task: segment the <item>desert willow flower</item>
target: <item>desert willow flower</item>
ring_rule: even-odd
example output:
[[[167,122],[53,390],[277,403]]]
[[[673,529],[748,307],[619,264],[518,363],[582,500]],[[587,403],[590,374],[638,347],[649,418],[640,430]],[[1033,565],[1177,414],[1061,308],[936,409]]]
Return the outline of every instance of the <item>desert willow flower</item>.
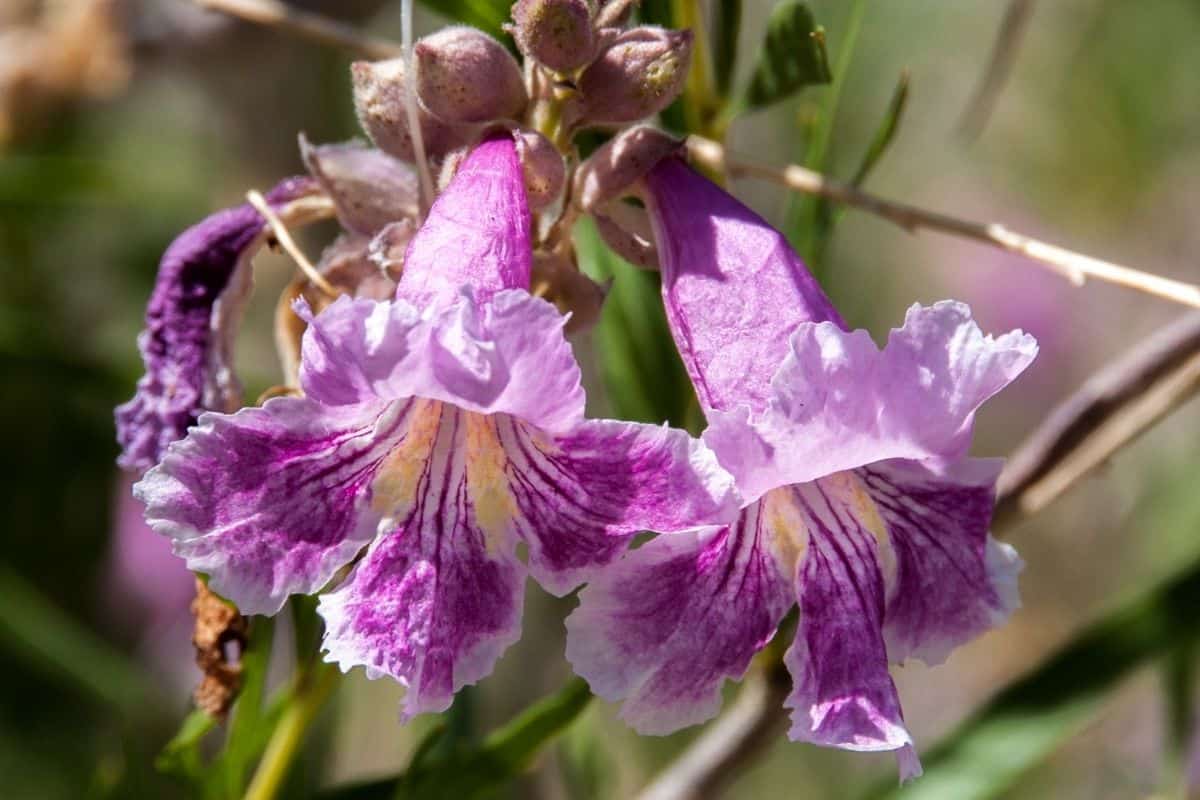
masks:
[[[409,245],[393,301],[341,297],[315,316],[302,301],[298,310],[308,323],[299,370],[303,397],[280,397],[233,414],[207,413],[135,488],[155,529],[174,540],[175,551],[246,613],[277,613],[289,595],[317,593],[350,563],[350,574],[320,599],[328,658],[347,669],[361,664],[371,676],[388,675],[406,684],[405,715],[446,709],[456,690],[489,674],[498,656],[519,636],[525,573],[556,594],[565,594],[620,553],[640,530],[678,530],[736,513],[731,480],[700,441],[666,427],[584,418],[579,368],[562,333],[564,318],[552,305],[528,293],[532,251],[523,169],[511,134],[488,137],[467,157]],[[515,557],[518,541],[528,547],[528,567]]]
[[[642,733],[666,733],[715,715],[724,679],[740,677],[791,608],[799,604],[798,631],[784,659],[793,678],[791,738],[856,750],[897,750],[903,779],[921,772],[887,665],[913,656],[937,664],[956,646],[1004,620],[1016,606],[1017,554],[988,535],[999,461],[967,458],[975,410],[1027,367],[1037,353],[1034,339],[1018,331],[994,338],[982,335],[965,306],[950,301],[912,309],[880,350],[865,331],[851,331],[779,231],[674,156],[668,156],[644,173],[643,183],[662,270],[662,293],[669,324],[710,425],[703,437],[736,480],[743,508],[734,522],[657,538],[617,562],[581,592],[581,605],[568,620],[568,659],[600,696],[624,702],[621,715]]]

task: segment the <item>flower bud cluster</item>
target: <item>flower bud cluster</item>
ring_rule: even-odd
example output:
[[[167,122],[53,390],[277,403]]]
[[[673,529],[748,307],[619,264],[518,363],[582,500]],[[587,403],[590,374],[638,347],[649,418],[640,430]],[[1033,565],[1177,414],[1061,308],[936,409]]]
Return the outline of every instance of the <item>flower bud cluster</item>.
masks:
[[[682,90],[691,58],[692,33],[645,25],[627,27],[637,0],[517,0],[512,8],[512,23],[508,27],[524,65],[501,42],[474,28],[453,25],[418,40],[408,57],[352,64],[355,107],[360,123],[380,154],[405,163],[430,176],[429,184],[448,185],[471,146],[500,129],[512,135],[522,165],[528,202],[542,236],[541,269],[549,298],[584,322],[594,319],[603,295],[579,274],[567,238],[572,220],[580,213],[593,214],[605,240],[633,263],[652,268],[657,263],[643,211],[620,201],[652,165],[678,148],[678,142],[645,126],[630,128],[580,165],[572,143],[576,132],[590,127],[622,128],[656,114],[672,102]],[[370,202],[370,185],[355,186],[356,217],[420,222],[420,206],[411,214],[394,214],[387,203]],[[370,178],[369,155],[352,149],[321,151],[327,170],[346,164]],[[403,247],[382,245],[377,238],[369,260],[395,277],[402,267]],[[425,163],[420,163],[412,125],[418,125]],[[342,196],[338,208],[346,223],[350,204]],[[308,153],[309,166],[319,174],[322,165]],[[403,194],[410,203],[417,190],[408,186]],[[361,219],[352,219],[348,229],[363,227]]]

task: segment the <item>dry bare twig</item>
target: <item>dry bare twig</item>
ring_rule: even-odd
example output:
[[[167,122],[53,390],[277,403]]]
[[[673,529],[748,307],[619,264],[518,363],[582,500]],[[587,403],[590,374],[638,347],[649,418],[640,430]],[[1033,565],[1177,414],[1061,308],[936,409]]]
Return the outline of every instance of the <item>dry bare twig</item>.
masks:
[[[693,135],[687,139],[688,154],[697,162],[711,169],[735,176],[749,176],[770,181],[802,193],[820,196],[866,211],[889,221],[910,232],[925,229],[969,239],[1024,256],[1058,273],[1079,287],[1089,278],[1113,283],[1200,309],[1200,287],[1091,257],[1012,231],[1000,224],[975,222],[881,198],[798,165],[789,165],[779,168],[731,158],[720,143]]]
[[[306,257],[292,237],[285,223],[268,204],[262,194],[256,190],[250,190],[246,195],[248,202],[263,216],[271,230],[273,236],[283,249],[292,259],[310,282],[331,298],[335,298],[340,294]],[[321,196],[311,199],[322,209],[331,208],[331,204],[326,197]],[[298,207],[296,203],[291,204]]]
[[[1056,407],[1010,458],[999,482],[995,525],[1000,526],[1017,516],[1036,513],[1176,407],[1200,391],[1200,313],[1190,313],[1178,319],[1091,376],[1078,390]]]

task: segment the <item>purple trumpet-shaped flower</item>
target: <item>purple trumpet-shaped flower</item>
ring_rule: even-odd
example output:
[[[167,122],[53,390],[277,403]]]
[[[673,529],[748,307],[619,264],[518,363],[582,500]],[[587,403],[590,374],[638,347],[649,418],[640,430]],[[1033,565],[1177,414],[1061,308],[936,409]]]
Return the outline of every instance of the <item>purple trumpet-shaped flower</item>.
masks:
[[[881,351],[864,331],[850,331],[781,234],[728,194],[674,158],[666,158],[645,176],[646,194],[657,237],[667,314],[676,341],[711,424],[703,437],[736,480],[745,505],[733,524],[658,538],[623,557],[581,593],[581,605],[568,620],[568,658],[599,695],[624,702],[622,716],[642,732],[665,733],[715,715],[724,679],[740,677],[794,604],[800,605],[797,635],[785,658],[793,679],[791,738],[854,750],[897,750],[903,779],[921,772],[887,665],[911,656],[939,663],[952,648],[1003,620],[1016,606],[1017,554],[988,535],[998,461],[966,458],[976,408],[1020,374],[1036,355],[1034,339],[1017,331],[994,339],[983,335],[960,303],[914,306]]]
[[[249,203],[215,213],[184,232],[169,247],[161,260],[156,284],[147,307],[146,327],[137,340],[146,371],[138,383],[135,397],[115,410],[117,433],[122,452],[117,462],[126,469],[143,471],[156,464],[169,444],[181,438],[204,410],[231,410],[240,403],[240,388],[232,371],[231,348],[250,279],[248,265],[267,223]],[[311,191],[314,185],[308,178],[294,178],[280,184],[267,195],[267,201],[276,208]]]
[[[525,569],[550,591],[562,595],[623,550],[630,536],[643,529],[676,530],[737,512],[731,480],[701,443],[669,428],[584,419],[579,369],[562,334],[564,319],[551,305],[530,295],[530,220],[520,163],[511,136],[488,139],[471,153],[410,244],[394,301],[341,298],[308,322],[300,372],[303,398],[277,398],[234,414],[208,414],[137,487],[155,529],[173,538],[176,552],[247,613],[274,613],[290,594],[316,592],[367,548],[346,579],[320,600],[328,658],[346,669],[362,664],[371,676],[390,675],[408,686],[404,716],[448,708],[454,691],[487,675],[501,652],[518,638]],[[514,554],[519,541],[528,547],[528,568]]]

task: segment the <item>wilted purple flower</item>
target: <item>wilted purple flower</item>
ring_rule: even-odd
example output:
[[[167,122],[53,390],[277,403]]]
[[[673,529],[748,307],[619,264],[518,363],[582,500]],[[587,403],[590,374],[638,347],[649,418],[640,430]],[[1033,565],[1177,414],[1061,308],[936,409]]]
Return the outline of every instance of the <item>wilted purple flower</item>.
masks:
[[[126,469],[143,471],[156,464],[168,444],[180,438],[204,410],[232,410],[240,401],[240,388],[232,371],[230,350],[249,283],[248,262],[267,223],[249,203],[217,212],[181,234],[164,253],[146,313],[146,327],[137,340],[146,369],[133,399],[116,409],[117,433],[122,452],[117,462]],[[276,208],[311,191],[314,183],[305,177],[284,181],[267,195],[267,201]]]
[[[561,331],[565,319],[547,303],[529,295],[531,249],[529,213],[515,143],[508,135],[487,140],[468,157],[410,244],[395,301],[342,298],[308,322],[300,373],[303,398],[281,398],[232,414],[208,414],[137,487],[155,529],[173,539],[177,553],[247,613],[274,613],[290,594],[316,592],[367,548],[344,582],[320,600],[328,658],[346,669],[362,664],[371,676],[390,675],[409,686],[404,715],[447,708],[456,689],[483,677],[518,635],[525,570],[558,595],[571,590],[590,570],[613,559],[639,529],[678,530],[714,516],[732,518],[731,481],[705,447],[679,431],[624,422],[584,420],[579,371]],[[528,546],[528,568],[515,558],[518,541]]]
[[[982,335],[963,305],[947,302],[924,308],[915,305],[881,351],[864,331],[850,331],[781,234],[729,195],[675,158],[667,158],[644,177],[658,244],[668,322],[711,424],[704,438],[736,480],[745,505],[734,524],[658,538],[628,554],[582,591],[580,608],[568,619],[568,658],[600,696],[625,700],[622,716],[642,732],[665,733],[715,715],[724,679],[740,677],[792,606],[799,603],[798,633],[785,659],[793,678],[791,738],[857,750],[898,750],[902,778],[921,772],[887,665],[911,656],[938,663],[955,646],[1005,619],[1016,606],[1017,554],[988,535],[998,461],[967,458],[975,409],[1019,374],[1037,353],[1034,339],[1017,331],[994,339]]]

